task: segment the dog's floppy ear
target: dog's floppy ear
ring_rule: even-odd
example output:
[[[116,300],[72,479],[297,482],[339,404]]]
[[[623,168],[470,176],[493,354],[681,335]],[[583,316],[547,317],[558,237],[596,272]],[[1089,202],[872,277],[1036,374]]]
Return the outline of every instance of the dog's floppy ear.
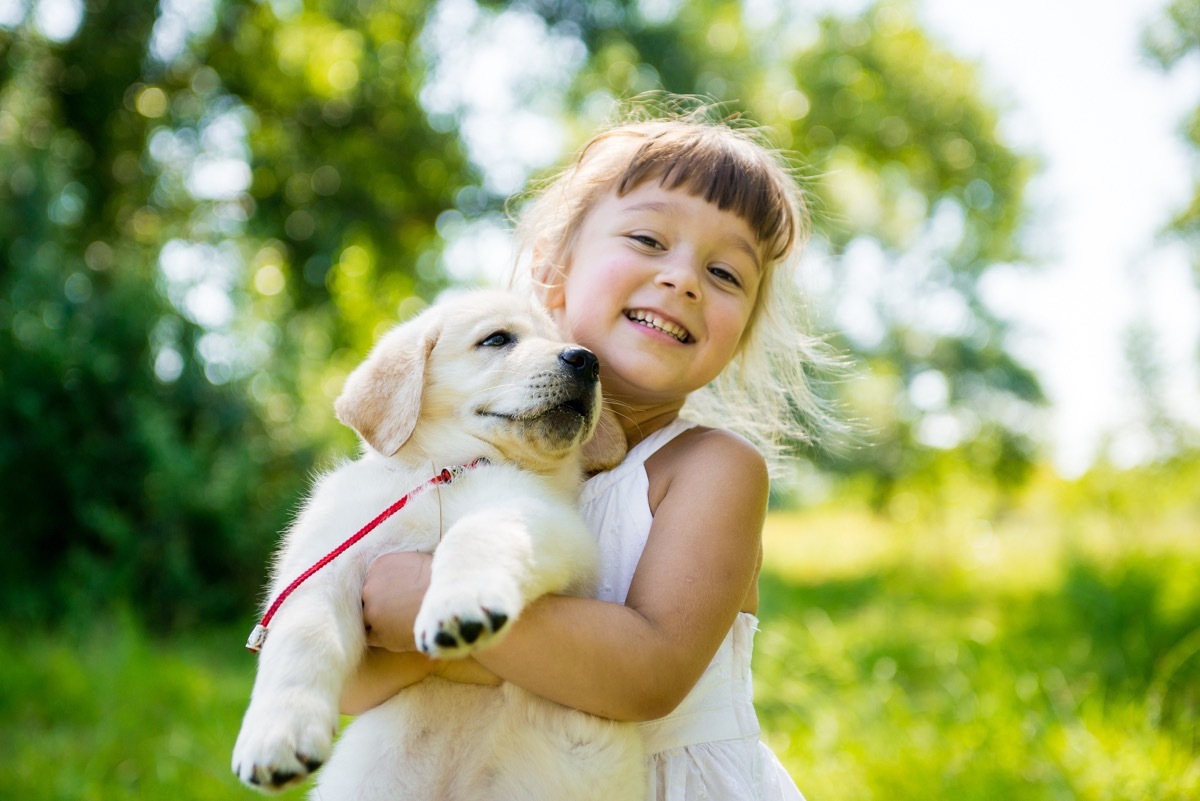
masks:
[[[615,414],[606,403],[602,403],[600,415],[595,430],[590,438],[583,444],[583,468],[588,473],[600,472],[613,468],[622,461],[627,452],[627,441]]]
[[[411,436],[419,417],[425,382],[426,365],[441,330],[424,315],[390,331],[376,346],[366,360],[353,371],[347,379],[342,393],[334,404],[336,416],[342,423],[355,430],[367,444],[384,456],[393,456]]]

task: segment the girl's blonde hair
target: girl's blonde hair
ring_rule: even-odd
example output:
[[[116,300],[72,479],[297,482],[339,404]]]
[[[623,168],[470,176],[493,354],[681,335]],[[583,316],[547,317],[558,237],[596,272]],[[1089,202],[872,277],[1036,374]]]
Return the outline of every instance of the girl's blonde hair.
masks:
[[[733,360],[711,384],[689,396],[684,414],[700,423],[736,431],[757,445],[774,469],[801,444],[809,443],[835,423],[826,405],[812,389],[813,369],[834,364],[822,341],[807,332],[807,322],[795,280],[796,265],[808,233],[807,207],[794,170],[781,153],[770,146],[760,130],[726,119],[716,119],[709,105],[680,112],[677,98],[666,113],[641,101],[625,112],[618,123],[593,136],[562,171],[527,193],[516,217],[517,281],[527,276],[537,286],[548,286],[563,274],[582,223],[597,201],[611,190],[621,197],[651,180],[666,189],[686,191],[738,216],[752,228],[764,255],[764,272],[754,309]]]

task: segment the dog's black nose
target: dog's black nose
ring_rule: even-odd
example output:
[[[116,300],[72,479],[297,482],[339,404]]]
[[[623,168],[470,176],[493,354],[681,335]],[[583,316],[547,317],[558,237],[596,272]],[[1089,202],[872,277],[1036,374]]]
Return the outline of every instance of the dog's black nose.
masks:
[[[586,349],[577,347],[564,350],[558,358],[579,377],[592,380],[598,379],[600,368],[598,358],[592,353]]]

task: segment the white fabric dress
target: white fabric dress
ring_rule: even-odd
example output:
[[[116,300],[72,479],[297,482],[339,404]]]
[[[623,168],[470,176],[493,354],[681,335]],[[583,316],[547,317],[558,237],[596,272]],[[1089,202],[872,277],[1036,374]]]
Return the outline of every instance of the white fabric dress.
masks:
[[[741,612],[699,681],[674,712],[661,719],[640,724],[648,759],[647,801],[803,801],[803,797],[773,753],[760,740],[760,729],[752,702],[751,657],[757,618]],[[695,423],[679,418],[637,444],[614,470],[596,475],[584,484],[581,501],[584,515],[599,541],[601,554],[599,599],[623,604],[653,522],[648,499],[648,480],[644,464],[648,456]]]

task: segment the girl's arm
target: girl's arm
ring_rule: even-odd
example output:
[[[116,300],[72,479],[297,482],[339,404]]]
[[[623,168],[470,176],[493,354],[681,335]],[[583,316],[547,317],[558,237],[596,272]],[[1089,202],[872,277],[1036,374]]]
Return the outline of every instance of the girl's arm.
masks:
[[[431,673],[432,661],[421,652],[397,652],[376,648],[369,648],[360,664],[356,673],[343,689],[339,704],[339,710],[342,714],[359,715],[388,699],[403,689],[424,679]]]
[[[680,436],[651,459],[653,525],[624,605],[553,595],[532,603],[498,644],[474,655],[478,663],[500,677],[558,703],[617,720],[649,720],[672,711],[701,676],[740,610],[753,603],[769,481],[763,459],[748,443],[725,431],[698,431]],[[399,650],[412,648],[412,617],[407,616],[413,595],[419,605],[419,588],[404,590],[410,601],[380,600],[396,585],[386,580],[387,562],[381,559],[364,589],[364,616],[371,627],[371,643]]]
[[[363,590],[364,621],[369,645],[380,646],[371,622],[375,620],[387,624],[408,617],[410,630],[429,579],[430,572],[429,557],[422,554],[394,554],[402,558],[381,557],[387,570],[376,570],[374,563],[368,571]],[[389,649],[374,647],[368,648],[355,674],[343,689],[338,708],[343,714],[358,715],[390,698],[402,689],[426,678],[433,670],[433,661],[413,648],[393,647]],[[373,606],[368,616],[368,598],[388,600],[390,606],[382,612]],[[414,593],[411,588],[420,588],[420,596]],[[388,624],[389,630],[396,627]]]
[[[339,710],[342,714],[359,715],[389,699],[402,690],[432,675],[455,682],[494,685],[499,683],[500,679],[470,658],[455,660],[432,660],[421,653],[413,651],[399,652],[374,647],[368,649],[355,675],[343,690],[339,703]]]
[[[673,711],[699,679],[753,591],[760,562],[761,536],[769,488],[766,467],[760,455],[747,443],[726,432],[708,431],[682,436],[659,452],[668,466],[661,482],[653,469],[651,490],[654,521],[624,606],[576,598],[547,598],[535,604],[497,648],[478,653],[477,661],[504,678],[548,699],[616,720],[649,720]]]
[[[369,569],[362,596],[368,644],[380,646],[379,635],[370,624],[374,620],[384,621],[387,631],[400,632],[398,621],[407,621],[407,642],[390,643],[391,648],[375,647],[368,648],[355,674],[343,689],[339,704],[340,713],[358,715],[384,702],[403,689],[419,682],[432,675],[460,683],[497,684],[499,679],[470,658],[454,660],[433,660],[416,650],[412,638],[413,623],[430,578],[430,556],[418,553],[399,553],[381,556],[387,569]]]

